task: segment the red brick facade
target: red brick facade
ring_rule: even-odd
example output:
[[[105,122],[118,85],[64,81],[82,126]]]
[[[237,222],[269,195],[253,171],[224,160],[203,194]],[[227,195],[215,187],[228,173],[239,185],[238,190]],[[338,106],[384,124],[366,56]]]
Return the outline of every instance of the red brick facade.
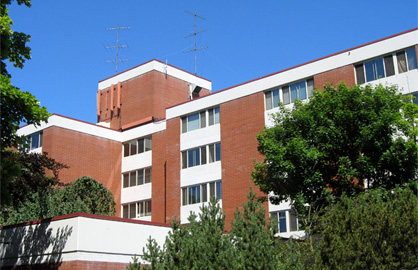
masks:
[[[77,269],[78,270],[123,270],[130,264],[126,263],[106,262],[82,261],[76,260],[78,261],[66,261],[58,263],[32,264],[34,265],[19,265],[7,267],[3,267],[2,269],[7,270],[73,270]]]
[[[59,176],[60,180],[65,183],[73,182],[78,178],[82,176],[89,176],[104,184],[112,193],[118,205],[116,207],[117,215],[120,216],[121,173],[121,162],[122,148],[121,143],[87,134],[58,127],[51,127],[43,130],[43,152],[47,152],[48,156],[56,160],[69,166],[69,169],[62,169]]]
[[[347,86],[351,87],[351,86],[355,84],[354,66],[352,65],[348,65],[343,67],[328,71],[314,76],[314,80],[315,88],[319,89],[323,89],[323,86],[328,83],[332,84],[336,86],[339,82],[345,82]]]

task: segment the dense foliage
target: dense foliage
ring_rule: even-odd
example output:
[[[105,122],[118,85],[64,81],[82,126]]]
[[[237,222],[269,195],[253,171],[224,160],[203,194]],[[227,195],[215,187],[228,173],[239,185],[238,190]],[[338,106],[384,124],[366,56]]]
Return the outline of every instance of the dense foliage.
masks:
[[[159,247],[155,240],[150,239],[143,257],[150,265],[146,265],[143,269],[278,269],[278,262],[276,254],[276,244],[273,231],[268,224],[262,204],[253,192],[248,195],[249,201],[245,203],[242,210],[237,209],[230,233],[225,234],[225,217],[217,201],[213,198],[208,205],[201,207],[201,211],[198,216],[191,214],[189,218],[189,224],[181,225],[177,220],[171,224],[172,230],[169,234],[163,247]],[[139,265],[135,261],[128,269],[133,269]]]
[[[418,202],[416,194],[409,188],[396,188],[393,190],[387,191],[380,189],[366,192],[356,197],[343,196],[339,202],[328,207],[320,219],[319,228],[322,239],[319,251],[322,267],[332,269],[416,269],[418,262]]]
[[[3,214],[0,218],[0,225],[6,225],[19,223],[79,212],[94,214],[113,216],[116,212],[115,207],[116,204],[110,191],[100,183],[90,177],[80,177],[74,182],[64,187],[51,186],[28,193],[25,200],[19,200],[17,206],[9,206],[3,210]]]
[[[412,180],[416,180],[418,149],[416,141],[417,127],[416,115],[417,105],[403,101],[405,97],[400,94],[396,87],[370,86],[354,86],[350,89],[344,84],[339,84],[337,88],[327,84],[322,91],[315,91],[314,96],[309,102],[296,101],[292,109],[285,108],[282,103],[279,107],[279,112],[274,117],[274,127],[266,128],[257,137],[259,144],[258,150],[265,157],[264,161],[255,164],[255,170],[252,175],[255,183],[266,193],[272,192],[276,195],[271,199],[276,203],[290,198],[299,211],[305,205],[310,205],[313,210],[317,210],[327,203],[326,197],[338,198],[344,193],[351,196],[362,192],[365,186],[371,188],[382,187],[389,189]]]

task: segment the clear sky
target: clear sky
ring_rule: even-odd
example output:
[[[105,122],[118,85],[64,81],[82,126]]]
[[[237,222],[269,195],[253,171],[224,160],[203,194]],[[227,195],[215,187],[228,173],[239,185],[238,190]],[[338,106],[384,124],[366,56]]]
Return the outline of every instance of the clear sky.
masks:
[[[8,69],[12,76],[12,83],[22,90],[31,92],[51,112],[94,123],[96,122],[96,94],[99,81],[115,74],[115,64],[105,62],[116,58],[116,51],[104,47],[116,45],[116,32],[105,29],[119,26],[132,28],[120,31],[120,45],[130,46],[119,50],[119,58],[131,60],[119,63],[119,72],[152,59],[157,59],[185,70],[194,73],[194,53],[182,53],[194,47],[194,38],[184,38],[194,31],[194,17],[185,11],[195,11],[206,20],[197,19],[197,30],[207,30],[198,35],[198,47],[209,47],[198,52],[197,74],[212,81],[212,89],[216,91],[381,38],[417,27],[417,0],[336,0],[332,1],[282,0],[205,0],[152,1],[136,0],[86,0],[82,1],[32,0],[32,7],[18,6],[15,2],[9,8],[15,31],[21,31],[31,35],[32,60],[27,61],[23,69],[15,69],[9,64]]]

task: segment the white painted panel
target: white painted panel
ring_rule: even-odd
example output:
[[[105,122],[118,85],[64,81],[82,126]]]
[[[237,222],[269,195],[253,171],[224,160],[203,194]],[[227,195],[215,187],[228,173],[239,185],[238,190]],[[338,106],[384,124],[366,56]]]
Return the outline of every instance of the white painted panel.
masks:
[[[124,204],[134,202],[151,199],[152,195],[152,186],[151,182],[146,184],[140,185],[132,187],[124,188],[121,189],[121,204]]]
[[[189,217],[191,212],[193,212],[198,216],[198,215],[200,212],[200,207],[202,207],[204,205],[208,205],[208,202],[204,203],[199,203],[190,205],[182,206],[181,207],[181,224],[185,224],[189,223],[188,218]],[[219,202],[221,209],[222,207],[222,200],[220,200]],[[196,219],[199,220],[198,218]]]
[[[220,140],[220,124],[216,124],[216,125],[209,126],[204,128],[191,131],[186,133],[182,133],[180,139],[180,149],[181,151],[213,143],[221,141]]]
[[[275,205],[270,202],[270,199],[268,203],[269,210],[270,214],[272,212],[282,211],[285,210],[289,210],[291,209],[290,202],[288,201],[281,202],[279,205]]]
[[[135,139],[147,136],[162,131],[166,129],[166,121],[164,120],[162,121],[154,122],[140,126],[127,130],[122,133],[122,142],[126,142]]]
[[[374,85],[381,84],[384,86],[389,85],[397,85],[402,94],[406,94],[418,91],[418,70],[416,69],[415,69],[410,71],[394,75],[389,77],[383,78],[367,83],[368,84]]]
[[[122,157],[122,170],[121,168],[122,173],[138,169],[140,168],[151,167],[152,163],[152,151],[153,150],[134,155],[125,157]]]
[[[219,160],[218,162],[210,163],[185,169],[182,169],[180,173],[181,183],[180,182],[181,187],[193,185],[213,181],[220,180],[222,176],[222,170],[221,163]]]

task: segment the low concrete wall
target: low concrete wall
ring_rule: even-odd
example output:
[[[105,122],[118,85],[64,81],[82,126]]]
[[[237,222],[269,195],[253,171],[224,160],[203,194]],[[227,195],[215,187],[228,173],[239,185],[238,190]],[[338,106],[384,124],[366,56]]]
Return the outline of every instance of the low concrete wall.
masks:
[[[171,228],[165,224],[86,214],[77,213],[44,220],[36,221],[23,224],[8,226],[0,228],[0,268],[9,266],[46,264],[51,265],[59,265],[63,262],[78,261],[120,263],[129,263],[134,255],[141,256],[149,238],[154,238],[160,246],[164,244],[165,239]]]

